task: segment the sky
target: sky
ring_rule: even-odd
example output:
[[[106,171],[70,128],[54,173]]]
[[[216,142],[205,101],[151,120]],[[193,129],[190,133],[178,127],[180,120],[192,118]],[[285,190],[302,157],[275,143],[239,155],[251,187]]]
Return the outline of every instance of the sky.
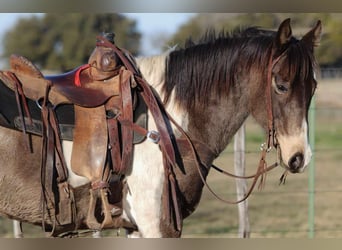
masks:
[[[143,35],[142,40],[142,54],[146,56],[161,53],[158,49],[154,48],[152,40],[159,34],[166,35],[170,35],[176,32],[178,28],[196,14],[194,13],[126,13],[126,15],[132,19],[137,19],[137,27],[142,34]]]
[[[189,18],[193,17],[196,13],[121,13],[128,17],[137,21],[137,29],[141,32],[142,36],[142,46],[141,50],[143,55],[147,56],[157,54],[161,52],[160,50],[155,48],[152,40],[155,39],[158,34],[170,35],[176,31],[178,27],[189,20]],[[27,17],[33,14],[31,13],[0,13],[0,37],[1,41],[5,32],[13,26],[20,17]],[[34,14],[37,15],[42,15],[40,14]]]

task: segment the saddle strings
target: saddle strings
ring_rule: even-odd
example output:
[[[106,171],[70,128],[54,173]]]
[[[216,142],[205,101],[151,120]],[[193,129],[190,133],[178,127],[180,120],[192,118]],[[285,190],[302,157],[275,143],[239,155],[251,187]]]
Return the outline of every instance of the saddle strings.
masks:
[[[21,119],[22,125],[22,129],[23,133],[27,140],[27,146],[30,152],[33,153],[32,139],[30,134],[28,132],[27,134],[26,121],[22,108],[23,105],[26,116],[28,119],[28,125],[32,125],[33,121],[29,109],[25,95],[23,90],[22,85],[19,80],[14,73],[8,71],[8,75],[12,80],[15,84],[15,93],[17,106],[19,115]]]

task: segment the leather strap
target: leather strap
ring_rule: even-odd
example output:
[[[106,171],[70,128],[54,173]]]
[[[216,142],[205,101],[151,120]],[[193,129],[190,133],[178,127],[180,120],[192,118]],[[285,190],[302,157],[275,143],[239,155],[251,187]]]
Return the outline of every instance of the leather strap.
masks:
[[[55,214],[56,218],[53,223],[58,222],[60,225],[72,224],[75,215],[74,198],[71,189],[70,189],[67,181],[68,177],[68,172],[67,167],[63,153],[60,137],[58,122],[53,109],[47,101],[50,89],[50,85],[47,85],[46,94],[42,107],[43,134],[42,161],[42,176],[46,173],[52,173],[52,171],[47,171],[55,168],[58,176],[57,179],[57,183],[59,191],[59,200],[57,205],[53,199],[53,204],[55,204],[55,210],[59,212]],[[48,177],[47,184],[43,183],[43,190],[50,190],[46,187],[52,187],[53,177],[52,175]],[[49,196],[53,197],[52,192]]]
[[[100,41],[96,44],[99,46],[104,46],[112,48],[117,54],[124,65],[127,69],[134,73],[134,78],[139,85],[142,91],[141,94],[149,109],[152,114],[156,124],[158,131],[160,134],[160,145],[163,152],[166,152],[166,156],[170,162],[175,163],[175,155],[168,127],[169,127],[165,120],[165,111],[161,102],[152,91],[148,84],[143,78],[138,70],[130,60],[124,54],[120,49],[103,37],[100,36],[96,38]]]
[[[119,176],[124,173],[127,167],[131,165],[133,156],[133,131],[131,126],[121,126],[122,144],[122,154],[121,167],[118,171]],[[130,121],[128,122],[133,123],[133,109],[131,89],[130,79],[123,83],[121,79],[122,71],[119,72],[120,80],[122,100],[122,112],[119,119]]]
[[[30,125],[32,125],[32,119],[24,93],[22,86],[20,82],[13,72],[8,72],[8,75],[10,79],[14,82],[15,88],[15,93],[18,111],[20,118],[21,116],[22,124],[22,130],[24,135],[27,139],[27,148],[31,151],[29,152],[33,152],[33,150],[31,146],[31,138],[29,134],[27,134],[27,129],[26,124],[24,120],[24,115],[23,111],[22,106],[24,106],[24,110],[27,118]]]
[[[109,149],[111,157],[114,172],[122,172],[121,167],[122,169],[121,156],[120,139],[118,123],[118,120],[113,118],[109,118],[111,119],[107,119],[108,132],[109,140]]]
[[[279,61],[282,57],[284,55],[285,51],[283,52],[278,56],[274,58],[275,54],[275,50],[273,44],[272,45],[270,50],[271,52],[270,53],[267,72],[266,93],[266,107],[268,119],[268,130],[267,145],[267,149],[270,150],[272,146],[277,147],[276,139],[275,138],[275,134],[274,121],[272,103],[272,72],[274,68],[274,67]]]
[[[123,72],[123,68],[119,73],[121,94],[121,99],[110,100],[106,105],[106,109],[111,112],[112,117],[108,117],[107,121],[110,153],[112,161],[113,169],[114,173],[121,175],[125,174],[128,167],[131,165],[133,156],[133,102],[131,90],[131,78],[128,78],[127,81],[123,81],[121,76]],[[118,132],[121,131],[121,134]]]

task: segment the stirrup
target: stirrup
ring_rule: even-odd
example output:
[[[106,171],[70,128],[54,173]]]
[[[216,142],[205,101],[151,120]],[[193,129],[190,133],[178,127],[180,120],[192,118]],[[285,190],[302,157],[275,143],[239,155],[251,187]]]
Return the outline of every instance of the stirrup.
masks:
[[[89,229],[92,229],[97,230],[101,229],[101,225],[97,220],[95,216],[96,201],[97,199],[96,191],[92,189],[89,190],[90,194],[90,198],[88,210],[87,214],[86,223]]]
[[[120,216],[122,213],[122,209],[109,203],[108,198],[108,191],[105,189],[101,189],[100,192],[101,196],[102,206],[104,216],[104,220],[103,220],[101,225],[101,229],[108,228],[113,228],[115,225],[112,218],[114,216]]]
[[[90,229],[99,230],[107,228],[113,228],[115,225],[113,221],[112,217],[116,217],[121,215],[122,214],[122,210],[121,208],[116,206],[109,203],[108,198],[108,193],[107,188],[102,188],[100,189],[95,189],[97,190],[90,189],[90,200],[89,205],[86,222],[87,225]],[[103,211],[104,218],[102,222],[101,223],[96,219],[95,214],[96,206],[96,202],[98,198],[101,198],[102,211]]]

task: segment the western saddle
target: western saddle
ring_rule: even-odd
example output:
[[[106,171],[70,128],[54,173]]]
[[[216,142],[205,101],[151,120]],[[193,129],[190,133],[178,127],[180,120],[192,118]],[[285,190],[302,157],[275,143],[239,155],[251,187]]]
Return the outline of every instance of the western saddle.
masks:
[[[173,206],[177,219],[178,228],[181,227],[177,199],[174,195],[176,190],[173,172],[169,167],[177,164],[173,144],[174,139],[169,133],[169,125],[162,104],[141,75],[129,53],[115,45],[112,33],[108,33],[103,36],[98,36],[96,46],[89,59],[88,63],[62,75],[52,76],[44,76],[36,66],[27,59],[18,55],[11,55],[10,60],[10,71],[0,71],[0,79],[15,93],[19,116],[17,122],[24,133],[29,137],[30,129],[36,120],[31,117],[28,101],[34,101],[39,106],[41,114],[41,131],[43,139],[42,154],[42,173],[47,173],[45,169],[55,169],[55,175],[43,174],[42,179],[45,209],[48,205],[48,200],[56,200],[54,207],[54,221],[60,225],[74,223],[75,211],[72,190],[67,182],[68,174],[61,143],[63,128],[56,113],[57,108],[66,104],[72,106],[74,110],[74,118],[73,133],[68,133],[73,141],[71,164],[72,170],[77,174],[88,178],[91,183],[90,196],[90,201],[86,223],[90,229],[115,228],[122,227],[123,223],[121,218],[122,208],[120,203],[112,204],[108,198],[109,182],[111,175],[124,176],[132,163],[133,141],[138,133],[142,139],[148,138],[159,145],[164,157],[167,180],[173,197],[169,198]],[[157,131],[147,131],[146,126],[146,107],[150,109],[157,126]],[[103,214],[103,218],[101,222],[94,216],[97,205],[97,201],[101,201],[101,207]],[[48,188],[57,182],[55,190]],[[136,117],[137,112],[144,118]]]

